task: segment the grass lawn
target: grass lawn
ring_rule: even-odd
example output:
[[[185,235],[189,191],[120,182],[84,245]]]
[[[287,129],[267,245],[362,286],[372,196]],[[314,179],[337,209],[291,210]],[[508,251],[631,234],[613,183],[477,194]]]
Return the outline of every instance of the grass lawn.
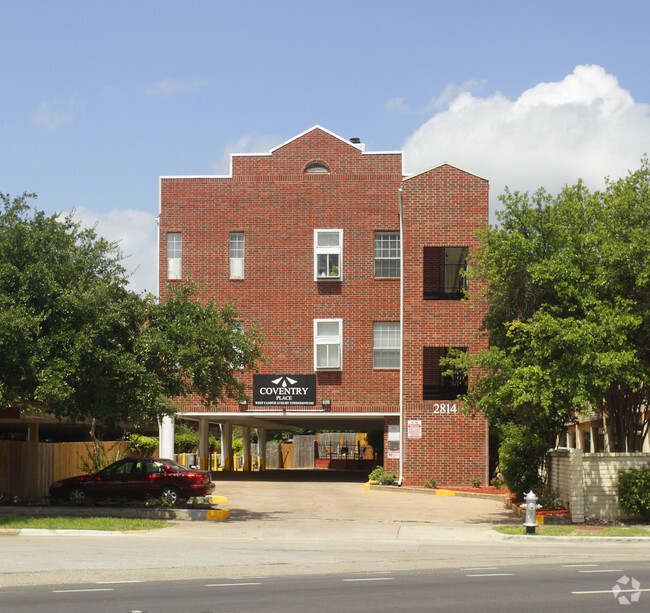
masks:
[[[96,517],[29,517],[9,515],[0,515],[0,529],[25,529],[74,530],[92,530],[115,531],[138,531],[162,528],[169,525],[167,521],[146,519],[128,518]]]
[[[536,528],[536,535],[549,536],[578,536],[601,537],[634,537],[643,536],[650,537],[650,526],[638,525],[640,526],[605,526],[581,525],[538,525]],[[525,535],[526,531],[525,527],[521,525],[509,525],[505,526],[498,526],[493,529],[502,534],[519,535]]]

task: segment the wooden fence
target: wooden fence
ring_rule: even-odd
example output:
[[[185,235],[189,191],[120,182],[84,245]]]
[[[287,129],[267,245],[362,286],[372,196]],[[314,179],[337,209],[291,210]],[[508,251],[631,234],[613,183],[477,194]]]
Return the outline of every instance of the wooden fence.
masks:
[[[34,443],[0,440],[0,495],[12,501],[15,497],[20,501],[30,501],[44,499],[48,494],[50,485],[57,480],[87,472],[83,467],[88,465],[93,443]],[[129,442],[103,442],[102,446],[105,462],[109,463],[118,458],[129,454],[130,449]]]

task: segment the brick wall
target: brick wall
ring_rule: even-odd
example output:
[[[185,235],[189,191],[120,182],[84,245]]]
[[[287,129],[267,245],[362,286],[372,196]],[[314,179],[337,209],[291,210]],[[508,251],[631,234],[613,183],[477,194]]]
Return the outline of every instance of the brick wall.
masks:
[[[487,223],[488,182],[448,165],[403,180],[401,153],[367,153],[326,131],[316,127],[266,155],[234,155],[232,177],[199,177],[161,178],[160,254],[161,298],[165,298],[166,233],[181,232],[183,240],[182,278],[197,281],[203,297],[215,296],[220,303],[235,303],[246,325],[258,321],[266,335],[265,351],[269,362],[260,372],[314,373],[313,319],[343,319],[342,370],[317,372],[318,403],[324,397],[332,400],[332,412],[399,412],[399,369],[373,369],[373,322],[400,320],[400,279],[374,279],[374,232],[399,230],[399,188],[403,188],[405,271],[404,369],[405,418],[423,420],[422,440],[404,440],[404,482],[419,485],[433,476],[442,483],[466,483],[473,477],[487,478],[487,429],[484,421],[465,418],[457,406],[457,413],[441,413],[434,403],[423,401],[423,347],[468,347],[472,352],[483,345],[475,336],[485,306],[452,300],[422,300],[424,248],[476,245],[475,231]],[[314,281],[314,229],[343,229],[342,281]],[[229,233],[245,233],[245,279],[229,279]],[[329,168],[328,174],[304,174],[308,164],[319,160]],[[397,461],[386,459],[386,470],[391,470]],[[196,402],[188,402],[187,409],[196,408]],[[236,406],[225,406],[223,410],[236,411]]]

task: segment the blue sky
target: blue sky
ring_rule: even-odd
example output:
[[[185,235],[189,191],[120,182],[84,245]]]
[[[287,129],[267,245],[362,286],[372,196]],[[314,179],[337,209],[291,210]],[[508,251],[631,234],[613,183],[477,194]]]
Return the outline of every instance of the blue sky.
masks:
[[[637,167],[642,154],[650,153],[649,4],[646,0],[512,2],[508,1],[332,0],[324,3],[284,0],[190,1],[27,1],[2,3],[0,134],[0,192],[17,195],[26,190],[40,195],[34,206],[47,212],[76,210],[77,218],[123,246],[135,291],[156,291],[156,218],[159,175],[228,173],[229,153],[265,151],[318,124],[345,138],[360,137],[369,150],[404,150],[406,171],[416,171],[446,161],[490,179],[492,207],[505,186],[530,191],[542,185],[554,191],[583,177],[592,188],[601,187],[604,175],[615,177]]]

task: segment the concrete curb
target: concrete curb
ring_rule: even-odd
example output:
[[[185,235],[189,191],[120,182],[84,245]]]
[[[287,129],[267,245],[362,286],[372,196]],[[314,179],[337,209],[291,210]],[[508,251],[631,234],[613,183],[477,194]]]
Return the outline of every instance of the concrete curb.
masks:
[[[625,542],[650,542],[650,537],[637,536],[631,537],[597,536],[559,536],[537,535],[512,535],[499,533],[493,530],[493,533],[499,538],[505,540],[518,540],[533,541],[556,542],[595,542],[599,543],[606,542],[618,543]]]
[[[18,515],[30,517],[108,517],[192,521],[221,521],[230,518],[230,510],[215,508],[217,503],[227,503],[228,499],[222,496],[211,496],[209,507],[195,508],[170,508],[124,507],[96,506],[81,507],[65,506],[0,506],[0,515]],[[5,534],[5,531],[0,530],[0,533]]]
[[[402,492],[406,491],[416,493],[431,495],[438,495],[488,499],[501,501],[505,504],[508,498],[508,494],[492,494],[477,492],[471,492],[445,489],[443,488],[420,488],[390,485],[381,485],[375,482],[369,482],[364,485],[365,489],[378,489],[388,491]]]

